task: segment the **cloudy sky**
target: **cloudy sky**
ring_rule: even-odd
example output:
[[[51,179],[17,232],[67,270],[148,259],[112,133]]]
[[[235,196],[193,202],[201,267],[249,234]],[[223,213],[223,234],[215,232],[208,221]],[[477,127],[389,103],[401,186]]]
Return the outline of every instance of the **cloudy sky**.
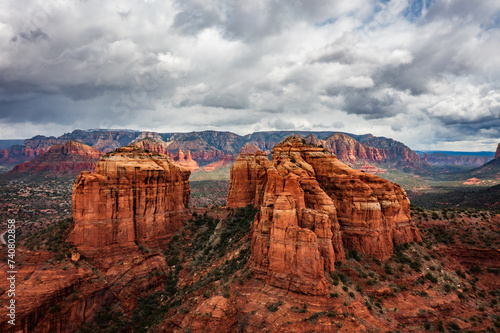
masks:
[[[415,149],[494,150],[500,139],[500,2],[496,0],[282,0],[210,0],[154,1],[43,0],[37,1],[0,0],[0,139],[24,138],[36,135],[60,135],[78,128],[122,128],[159,131],[227,130],[240,134],[266,130],[331,130],[363,134],[368,133],[395,138]]]

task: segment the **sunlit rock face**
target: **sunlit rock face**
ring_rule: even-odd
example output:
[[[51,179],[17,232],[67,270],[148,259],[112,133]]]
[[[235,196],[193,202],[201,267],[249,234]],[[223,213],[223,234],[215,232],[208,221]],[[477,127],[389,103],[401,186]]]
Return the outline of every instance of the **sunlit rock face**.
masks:
[[[190,171],[174,164],[168,156],[145,151],[133,146],[127,146],[105,155],[98,161],[95,173],[84,172],[78,176],[73,188],[73,215],[75,226],[70,235],[69,239],[81,252],[91,256],[108,251],[112,253],[136,248],[136,243],[154,245],[165,241],[177,230],[182,227],[188,214],[187,209],[190,193],[189,181]]]
[[[252,205],[261,208],[254,221],[252,236],[252,259],[258,273],[272,285],[308,294],[320,295],[327,293],[325,273],[334,271],[334,262],[345,259],[344,246],[384,260],[393,254],[393,245],[421,240],[418,229],[411,223],[408,198],[401,187],[379,177],[355,170],[347,166],[326,150],[292,136],[272,149],[272,163],[263,152],[241,154],[232,167],[227,207],[234,208]]]

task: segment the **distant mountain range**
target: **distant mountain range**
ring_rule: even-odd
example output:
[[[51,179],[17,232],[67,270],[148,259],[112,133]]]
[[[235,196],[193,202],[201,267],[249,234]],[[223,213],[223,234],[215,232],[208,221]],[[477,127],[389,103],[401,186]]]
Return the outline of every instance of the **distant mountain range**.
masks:
[[[419,155],[419,156],[423,157],[427,152],[428,156],[430,154],[439,154],[465,156],[483,156],[490,157],[494,158],[495,152],[489,151],[476,151],[472,152],[464,151],[448,151],[434,150],[430,150],[428,151],[416,151]]]
[[[382,164],[404,169],[420,168],[423,164],[418,154],[413,151],[402,143],[388,138],[374,136],[370,134],[364,135],[337,132],[283,131],[256,132],[248,135],[242,136],[229,132],[208,131],[184,133],[167,133],[145,132],[125,130],[76,130],[58,137],[36,136],[19,144],[0,150],[0,164],[15,164],[25,162],[43,154],[54,144],[63,144],[70,140],[77,141],[95,148],[106,153],[144,138],[154,138],[162,147],[164,153],[171,155],[180,151],[184,154],[190,154],[200,167],[216,163],[222,160],[233,160],[239,153],[241,148],[247,145],[254,146],[264,152],[269,153],[274,146],[291,135],[298,135],[311,142],[322,145],[335,154],[343,161],[354,166],[361,166],[367,163]]]
[[[328,131],[277,131],[257,132],[243,136],[230,132],[208,131],[181,133],[163,133],[126,130],[76,130],[58,137],[36,136],[19,144],[19,140],[10,140],[11,146],[4,145],[0,152],[0,165],[10,165],[22,163],[43,155],[54,145],[62,145],[71,140],[84,144],[106,153],[134,142],[138,143],[148,138],[148,142],[139,143],[145,148],[168,155],[180,164],[184,163],[193,170],[203,169],[208,170],[230,165],[239,154],[241,149],[257,149],[269,154],[273,147],[286,138],[293,135],[299,136],[308,142],[321,146],[333,153],[343,162],[355,168],[375,173],[386,171],[382,168],[393,168],[407,172],[424,171],[432,164],[444,165],[451,164],[475,167],[485,164],[494,157],[485,153],[478,155],[465,154],[457,155],[440,152],[420,155],[402,143],[389,138],[372,136],[371,134],[359,135],[348,133]],[[45,163],[48,156],[43,161],[35,163]],[[21,169],[30,167],[25,164]]]

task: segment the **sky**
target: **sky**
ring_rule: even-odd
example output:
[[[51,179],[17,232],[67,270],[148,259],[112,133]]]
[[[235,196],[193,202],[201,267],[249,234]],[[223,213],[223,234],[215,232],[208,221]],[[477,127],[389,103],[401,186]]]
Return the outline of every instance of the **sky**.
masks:
[[[243,135],[256,131],[279,130],[337,131],[391,137],[414,149],[433,150],[494,151],[500,140],[500,1],[496,0],[286,0],[250,0],[228,1],[210,0],[154,1],[43,0],[37,1],[0,0],[0,139],[28,138],[37,135],[57,136],[75,129],[118,128],[164,132],[184,132],[206,130],[230,131]]]

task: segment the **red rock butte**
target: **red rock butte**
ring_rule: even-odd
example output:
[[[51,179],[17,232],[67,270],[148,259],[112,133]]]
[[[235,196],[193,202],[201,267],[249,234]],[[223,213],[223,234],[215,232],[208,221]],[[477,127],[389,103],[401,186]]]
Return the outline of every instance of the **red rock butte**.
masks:
[[[86,171],[95,170],[96,162],[103,153],[96,149],[85,144],[71,140],[70,140],[62,144],[54,144],[46,151],[41,151],[39,155],[32,160],[16,165],[12,171],[14,173],[23,173],[45,171],[49,171],[58,174],[67,172],[76,174],[82,171]]]
[[[69,236],[69,241],[77,247],[79,251],[91,257],[103,254],[111,255],[137,249],[136,243],[155,246],[169,239],[175,231],[182,227],[188,215],[187,207],[190,194],[189,179],[190,171],[174,164],[168,156],[152,152],[147,152],[134,146],[127,146],[101,157],[97,164],[95,173],[83,172],[77,178],[73,188],[73,215],[75,226]]]
[[[411,221],[408,196],[401,187],[377,176],[355,170],[347,166],[326,150],[292,136],[273,148],[271,163],[265,153],[241,154],[231,168],[231,177],[227,202],[229,209],[251,205],[261,208],[254,221],[252,236],[252,260],[255,266],[255,271],[271,285],[308,294],[319,295],[327,293],[325,273],[334,271],[334,262],[345,259],[344,248],[354,250],[382,259],[388,259],[393,253],[393,246],[413,241],[422,241],[418,229]]]

